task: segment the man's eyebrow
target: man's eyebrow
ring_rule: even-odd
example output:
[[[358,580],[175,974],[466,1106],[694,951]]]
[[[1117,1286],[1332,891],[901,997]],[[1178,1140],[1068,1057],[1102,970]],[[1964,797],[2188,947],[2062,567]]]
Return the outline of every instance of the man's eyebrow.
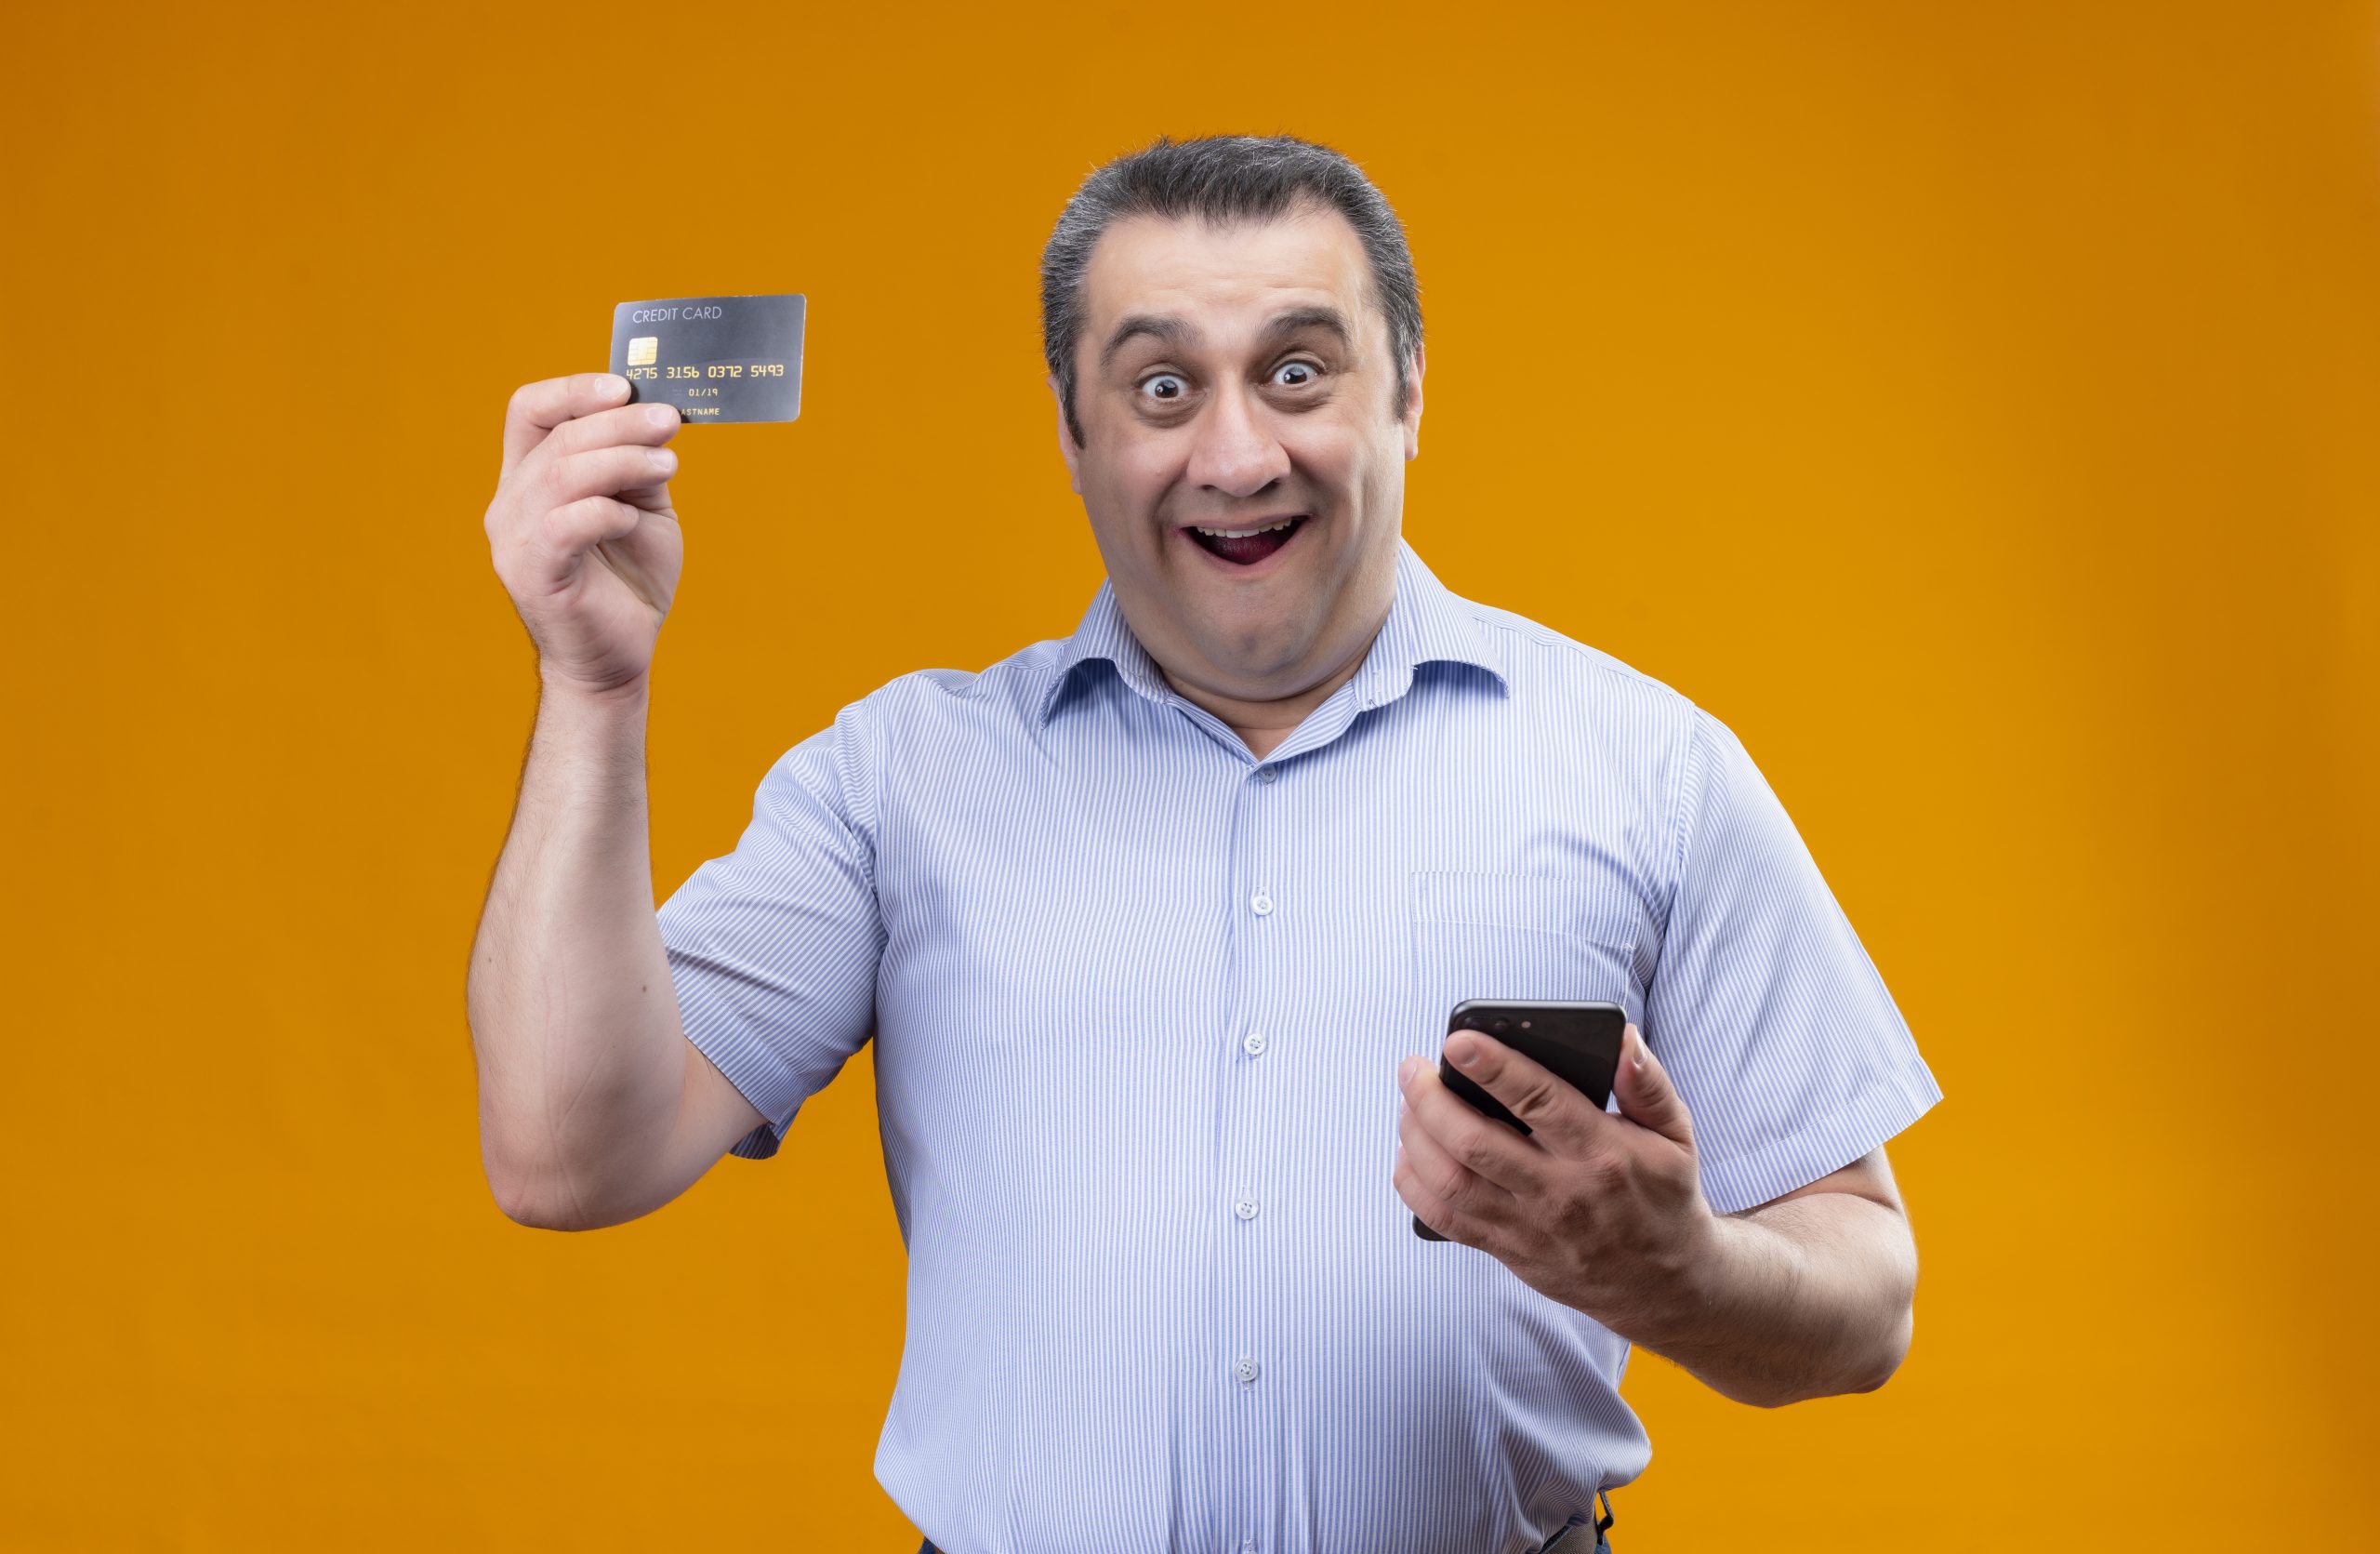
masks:
[[[1134,338],[1144,336],[1155,338],[1170,348],[1178,350],[1197,338],[1198,332],[1183,321],[1167,315],[1135,313],[1126,315],[1110,335],[1101,353],[1100,365],[1104,371],[1126,344]]]
[[[1109,337],[1100,355],[1100,366],[1104,371],[1127,343],[1138,337],[1150,337],[1177,351],[1199,339],[1199,332],[1184,321],[1169,315],[1136,313],[1123,317]],[[1283,311],[1266,322],[1262,339],[1273,339],[1314,327],[1323,328],[1335,336],[1342,350],[1353,350],[1353,334],[1343,315],[1334,307],[1310,306]]]
[[[1353,333],[1343,316],[1333,307],[1305,307],[1286,311],[1268,321],[1265,331],[1266,338],[1288,335],[1303,328],[1319,327],[1334,334],[1342,350],[1353,350]]]

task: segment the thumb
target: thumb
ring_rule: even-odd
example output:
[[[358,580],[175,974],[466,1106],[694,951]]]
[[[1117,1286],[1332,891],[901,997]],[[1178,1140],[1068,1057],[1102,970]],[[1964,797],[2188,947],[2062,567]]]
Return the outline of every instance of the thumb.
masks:
[[[1632,1023],[1625,1027],[1622,1053],[1614,1086],[1621,1115],[1690,1149],[1694,1147],[1688,1110],[1658,1058],[1651,1054],[1639,1029]]]

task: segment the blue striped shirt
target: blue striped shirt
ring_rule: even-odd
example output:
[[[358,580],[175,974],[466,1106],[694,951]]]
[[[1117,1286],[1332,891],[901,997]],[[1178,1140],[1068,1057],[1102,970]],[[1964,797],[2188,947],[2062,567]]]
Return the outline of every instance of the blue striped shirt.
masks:
[[[1393,1183],[1402,1056],[1437,1057],[1449,1008],[1467,996],[1612,1000],[1625,1006],[1691,1109],[1707,1200],[1721,1214],[1763,1203],[1856,1160],[1917,1119],[1941,1094],[1871,963],[1773,792],[1726,726],[1668,686],[1526,618],[1455,596],[1401,539],[1394,604],[1359,670],[1261,762],[1225,723],[1171,691],[1102,583],[1071,639],[1041,641],[978,673],[938,668],[904,674],[852,705],[768,770],[736,850],[703,864],[658,910],[687,1035],[768,1119],[731,1152],[770,1156],[800,1109],[873,1035],[883,1161],[908,1259],[906,1347],[874,1466],[886,1493],[936,1545],[965,1554],[1529,1550],[1647,1466],[1649,1439],[1618,1392],[1630,1346],[1470,1246],[1421,1240]]]

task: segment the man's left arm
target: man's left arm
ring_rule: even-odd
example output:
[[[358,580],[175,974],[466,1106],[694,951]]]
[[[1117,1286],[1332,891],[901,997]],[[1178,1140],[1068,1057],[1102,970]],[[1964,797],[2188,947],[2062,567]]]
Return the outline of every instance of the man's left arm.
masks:
[[[1698,1298],[1647,1325],[1642,1346],[1673,1360],[1721,1393],[1740,1401],[1771,1407],[1812,1398],[1875,1390],[1896,1372],[1912,1341],[1917,1258],[1913,1238],[1882,1145],[1853,1163],[1764,1205],[1716,1217],[1712,1265],[1697,1283]]]
[[[1771,1202],[1728,1215],[1714,1214],[1702,1194],[1690,1116],[1673,1082],[1631,1024],[1615,1084],[1620,1113],[1608,1114],[1540,1065],[1479,1031],[1448,1037],[1448,1058],[1531,1128],[1527,1136],[1482,1115],[1449,1091],[1425,1061],[1408,1059],[1395,1188],[1432,1229],[1496,1256],[1532,1287],[1683,1366],[1726,1397],[1763,1407],[1878,1388],[1896,1371],[1911,1343],[1917,1264],[1913,1239],[1883,1148]]]

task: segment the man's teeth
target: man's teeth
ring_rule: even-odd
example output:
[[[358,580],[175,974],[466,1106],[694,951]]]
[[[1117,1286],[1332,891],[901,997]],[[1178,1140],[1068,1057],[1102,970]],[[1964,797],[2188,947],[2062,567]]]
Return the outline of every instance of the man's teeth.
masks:
[[[1265,527],[1242,530],[1224,530],[1194,525],[1199,533],[1214,537],[1238,538],[1286,528],[1297,521],[1294,517]]]

